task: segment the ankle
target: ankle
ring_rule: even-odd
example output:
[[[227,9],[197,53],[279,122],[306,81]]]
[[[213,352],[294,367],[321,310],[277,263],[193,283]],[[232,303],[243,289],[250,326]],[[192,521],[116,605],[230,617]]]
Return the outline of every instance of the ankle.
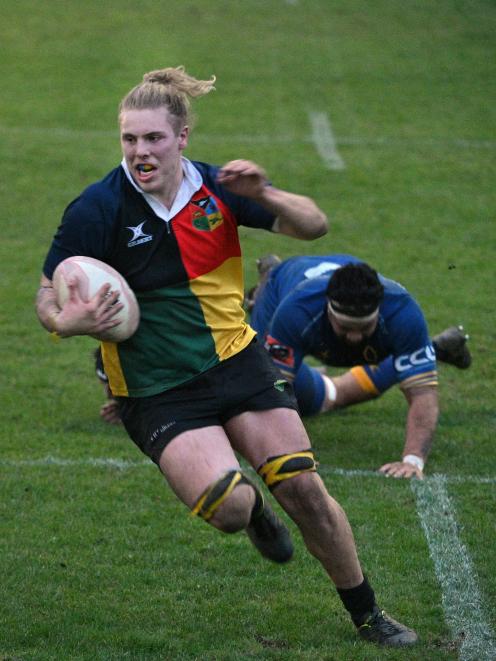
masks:
[[[346,609],[350,614],[352,620],[356,627],[360,627],[374,610],[376,606],[375,598],[375,594],[365,575],[363,582],[357,586],[349,589],[342,589],[338,588],[337,591]]]

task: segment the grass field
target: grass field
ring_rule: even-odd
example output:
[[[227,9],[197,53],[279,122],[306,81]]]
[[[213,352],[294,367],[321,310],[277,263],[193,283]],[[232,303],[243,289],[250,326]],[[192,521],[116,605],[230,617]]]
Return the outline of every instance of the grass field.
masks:
[[[1,284],[0,463],[0,661],[121,661],[285,659],[355,661],[382,659],[488,661],[496,658],[496,501],[494,305],[496,106],[496,5],[490,0],[393,1],[335,0],[161,1],[2,1],[0,127],[2,237],[0,243]],[[223,536],[191,517],[120,428],[107,428],[97,417],[103,394],[95,380],[90,356],[95,343],[84,337],[53,344],[35,319],[33,303],[43,260],[65,205],[87,185],[106,174],[120,159],[116,119],[117,102],[149,69],[182,64],[198,78],[217,74],[217,91],[196,103],[198,119],[186,156],[215,163],[243,156],[264,164],[274,184],[314,197],[331,219],[329,235],[309,244],[242,229],[247,284],[255,280],[255,258],[270,251],[280,254],[352,252],[405,285],[422,304],[432,333],[462,322],[471,336],[474,365],[466,372],[440,367],[441,418],[424,483],[385,480],[374,469],[401,454],[405,408],[400,392],[390,392],[379,401],[307,423],[329,491],[344,505],[353,526],[361,559],[384,608],[419,631],[420,645],[408,651],[379,650],[360,642],[319,565],[306,552],[293,525],[297,557],[285,568],[261,560],[243,535]]]

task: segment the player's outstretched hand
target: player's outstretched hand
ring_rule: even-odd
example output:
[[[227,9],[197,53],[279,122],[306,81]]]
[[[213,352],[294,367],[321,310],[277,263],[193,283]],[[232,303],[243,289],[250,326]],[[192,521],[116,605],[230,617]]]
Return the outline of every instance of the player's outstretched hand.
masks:
[[[384,465],[379,468],[379,472],[383,474],[387,477],[404,478],[408,479],[411,478],[424,479],[423,471],[414,465],[406,462],[392,462]]]

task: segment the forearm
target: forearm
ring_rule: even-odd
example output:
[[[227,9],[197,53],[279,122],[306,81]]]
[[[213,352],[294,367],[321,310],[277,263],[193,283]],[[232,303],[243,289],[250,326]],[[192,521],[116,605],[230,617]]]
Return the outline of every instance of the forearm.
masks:
[[[265,171],[254,162],[243,159],[238,159],[226,163],[218,172],[217,181],[235,194],[247,197],[255,201],[277,217],[272,230],[297,238],[311,240],[324,235],[327,231],[327,217],[311,198],[282,190],[269,185]]]
[[[265,186],[263,192],[257,200],[260,204],[273,213],[277,218],[273,229],[278,232],[298,239],[309,240],[315,239],[326,234],[328,229],[327,217],[311,198],[291,193],[269,186]]]
[[[379,470],[386,475],[397,478],[423,478],[423,468],[432,444],[438,416],[438,409],[437,388],[428,386],[403,391],[409,405],[406,426],[406,438],[401,461],[395,461],[383,465]]]
[[[56,320],[59,313],[60,313],[60,309],[56,301],[55,293],[50,280],[43,276],[36,297],[36,303],[35,305],[38,318],[43,327],[50,332],[58,332]]]
[[[405,443],[402,456],[413,455],[420,458],[425,463],[431,448],[438,418],[437,388],[430,388],[419,394],[406,394],[409,403],[409,407],[406,424]]]

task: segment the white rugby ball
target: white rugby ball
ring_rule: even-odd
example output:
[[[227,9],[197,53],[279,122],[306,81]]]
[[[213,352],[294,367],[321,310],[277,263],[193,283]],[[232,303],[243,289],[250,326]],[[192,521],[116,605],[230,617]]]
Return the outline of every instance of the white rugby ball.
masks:
[[[68,291],[67,282],[69,278],[75,277],[80,295],[86,301],[90,300],[104,284],[109,283],[112,291],[120,291],[119,301],[124,307],[115,315],[114,319],[119,320],[119,324],[100,334],[91,336],[101,341],[120,342],[130,338],[135,332],[139,324],[140,317],[139,306],[134,293],[123,276],[111,266],[99,260],[85,256],[74,256],[66,259],[57,266],[54,272],[52,281],[58,305],[62,308],[68,297]]]

